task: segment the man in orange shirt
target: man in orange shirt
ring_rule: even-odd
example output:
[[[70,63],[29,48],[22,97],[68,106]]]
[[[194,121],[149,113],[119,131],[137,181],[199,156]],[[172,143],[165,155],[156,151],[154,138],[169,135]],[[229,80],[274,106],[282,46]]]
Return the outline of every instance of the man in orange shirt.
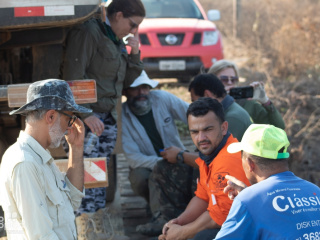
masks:
[[[217,100],[209,98],[200,98],[189,106],[187,113],[189,129],[192,140],[199,150],[199,158],[195,159],[200,171],[200,179],[198,179],[197,189],[194,196],[183,213],[177,218],[171,220],[163,226],[163,234],[159,236],[159,240],[181,240],[193,238],[195,240],[210,240],[214,238],[228,215],[232,202],[223,191],[224,187],[228,184],[225,175],[230,175],[234,176],[247,184],[249,184],[242,167],[241,157],[241,153],[235,154],[231,154],[227,152],[227,148],[231,143],[238,142],[228,130],[228,122],[225,121],[222,106]]]

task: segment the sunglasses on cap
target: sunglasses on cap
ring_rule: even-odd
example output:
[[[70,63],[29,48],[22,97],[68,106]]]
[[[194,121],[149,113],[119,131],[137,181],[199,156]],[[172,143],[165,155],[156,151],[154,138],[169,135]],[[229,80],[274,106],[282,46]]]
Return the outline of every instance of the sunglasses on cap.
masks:
[[[240,79],[236,76],[227,76],[223,75],[218,78],[224,83],[228,83],[230,80],[233,84],[238,82],[239,80]]]

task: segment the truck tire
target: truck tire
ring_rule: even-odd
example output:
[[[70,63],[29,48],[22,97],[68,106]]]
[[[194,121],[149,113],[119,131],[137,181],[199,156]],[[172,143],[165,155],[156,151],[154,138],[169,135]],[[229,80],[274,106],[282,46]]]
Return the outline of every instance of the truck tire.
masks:
[[[106,187],[106,202],[112,202],[114,199],[116,190],[117,180],[117,169],[116,158],[116,154],[112,154],[109,161],[107,171],[108,171],[108,175],[109,185],[110,186]]]

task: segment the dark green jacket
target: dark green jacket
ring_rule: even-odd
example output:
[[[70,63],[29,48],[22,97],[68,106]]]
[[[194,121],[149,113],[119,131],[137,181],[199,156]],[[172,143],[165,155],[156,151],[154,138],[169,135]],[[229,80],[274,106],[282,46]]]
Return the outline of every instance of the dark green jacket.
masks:
[[[240,106],[235,101],[230,95],[226,95],[224,99],[223,99],[221,103],[223,107],[225,115],[225,119],[228,123],[228,130],[233,136],[234,137],[238,139],[238,141],[241,141],[243,134],[252,123],[249,114]]]
[[[272,102],[268,106],[264,106],[262,105],[258,102],[254,100],[240,99],[236,102],[241,106],[248,112],[251,117],[253,122],[259,124],[270,124],[282,129],[285,129],[285,124],[281,115],[277,109],[275,107]]]
[[[86,22],[73,28],[68,34],[66,41],[66,46],[63,66],[62,67],[62,76],[64,80],[89,79],[95,79],[97,84],[97,96],[98,100],[96,103],[84,104],[84,106],[90,108],[95,112],[110,112],[116,121],[117,115],[115,107],[119,98],[122,96],[122,89],[129,87],[134,80],[140,75],[144,65],[140,59],[140,54],[133,55],[128,55],[125,46],[121,40],[121,44],[116,44],[106,36],[104,28],[101,21],[97,19],[91,19]],[[91,114],[82,114],[81,117],[85,118]]]

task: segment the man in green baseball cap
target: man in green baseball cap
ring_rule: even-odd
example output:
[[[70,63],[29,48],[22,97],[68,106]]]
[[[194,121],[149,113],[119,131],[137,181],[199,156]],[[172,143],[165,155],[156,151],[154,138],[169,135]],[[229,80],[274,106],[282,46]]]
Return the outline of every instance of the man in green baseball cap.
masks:
[[[229,198],[234,200],[228,216],[221,229],[215,239],[312,239],[312,236],[320,236],[319,228],[320,224],[319,212],[320,210],[320,191],[319,187],[294,175],[293,173],[289,171],[288,162],[289,154],[287,150],[290,143],[284,130],[271,125],[259,124],[252,124],[245,132],[241,142],[230,144],[227,150],[230,154],[242,151],[242,163],[246,176],[252,185],[248,187],[242,182],[231,176],[225,176],[229,180],[228,185],[224,190],[229,196]]]

